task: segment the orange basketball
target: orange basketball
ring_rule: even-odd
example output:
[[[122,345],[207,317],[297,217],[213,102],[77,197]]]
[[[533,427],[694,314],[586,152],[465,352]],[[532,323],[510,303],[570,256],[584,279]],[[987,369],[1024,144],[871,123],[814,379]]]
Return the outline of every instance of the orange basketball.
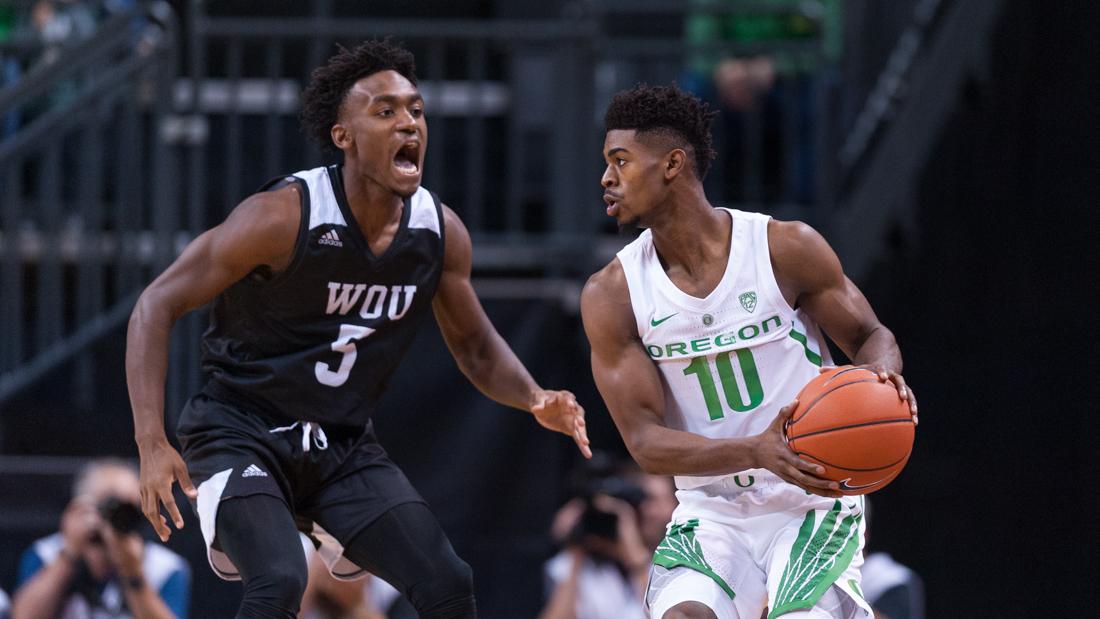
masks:
[[[841,493],[848,495],[865,494],[883,488],[898,475],[909,459],[914,441],[915,427],[907,402],[900,399],[893,382],[880,382],[875,373],[865,368],[843,366],[823,373],[809,382],[798,395],[798,405],[785,427],[788,445],[804,460],[822,465],[826,470],[821,477],[839,482]]]

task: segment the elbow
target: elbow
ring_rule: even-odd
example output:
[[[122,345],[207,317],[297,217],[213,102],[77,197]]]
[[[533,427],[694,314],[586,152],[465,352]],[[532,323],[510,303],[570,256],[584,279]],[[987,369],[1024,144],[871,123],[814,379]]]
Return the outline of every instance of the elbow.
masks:
[[[641,469],[646,473],[652,475],[672,475],[674,467],[662,453],[658,437],[652,436],[652,432],[643,430],[631,434],[626,441],[628,450]]]

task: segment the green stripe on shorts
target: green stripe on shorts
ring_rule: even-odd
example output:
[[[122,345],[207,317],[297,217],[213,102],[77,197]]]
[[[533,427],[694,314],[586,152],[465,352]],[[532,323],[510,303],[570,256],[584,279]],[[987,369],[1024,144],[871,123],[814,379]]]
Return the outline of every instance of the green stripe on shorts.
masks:
[[[859,525],[862,515],[850,515],[840,518],[841,503],[838,499],[816,528],[816,512],[812,510],[807,513],[791,550],[790,559],[783,573],[768,619],[773,619],[787,612],[811,608],[849,565],[859,545]]]
[[[733,590],[710,566],[705,559],[701,545],[695,540],[695,530],[699,524],[699,519],[691,519],[682,524],[674,524],[654,552],[653,564],[669,569],[684,567],[697,571],[713,579],[732,600],[736,596]]]

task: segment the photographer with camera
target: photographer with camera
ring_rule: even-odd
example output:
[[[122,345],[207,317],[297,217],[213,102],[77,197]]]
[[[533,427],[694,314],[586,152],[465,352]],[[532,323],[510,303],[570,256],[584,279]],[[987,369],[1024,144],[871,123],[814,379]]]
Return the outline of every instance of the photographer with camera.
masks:
[[[622,465],[597,454],[587,465],[574,497],[556,513],[550,533],[564,548],[546,564],[548,599],[539,619],[645,619],[643,600],[651,557],[664,535],[666,526],[676,505],[672,478],[645,474],[631,464]]]
[[[60,531],[37,541],[22,555],[18,575],[18,589],[14,592],[11,619],[98,619],[105,618],[162,619],[186,617],[190,590],[190,570],[183,558],[158,544],[145,542],[138,531],[143,519],[140,509],[140,488],[137,474],[133,467],[121,460],[97,460],[86,465],[76,477],[72,499],[62,515]]]

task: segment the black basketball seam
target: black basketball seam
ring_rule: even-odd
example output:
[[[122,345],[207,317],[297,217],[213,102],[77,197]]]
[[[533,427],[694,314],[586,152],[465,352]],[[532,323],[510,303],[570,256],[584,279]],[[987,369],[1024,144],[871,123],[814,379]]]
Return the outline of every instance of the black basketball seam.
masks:
[[[842,384],[832,388],[820,394],[812,401],[807,409],[800,415],[796,418],[792,418],[788,421],[788,425],[795,424],[807,415],[813,407],[818,402],[827,395],[846,386],[863,383],[874,382],[878,382],[877,377],[877,378],[854,381]]]
[[[855,468],[843,467],[824,460],[814,455],[805,452],[795,451],[796,455],[803,456],[808,456],[821,463],[833,468],[845,471],[860,472],[871,472],[878,471],[892,467],[908,459],[911,455],[912,451],[911,447],[905,456],[891,463],[879,467],[869,468]]]
[[[912,423],[912,418],[908,419],[892,419],[866,422],[855,424],[820,430],[800,435],[793,437],[789,437],[789,440],[796,440],[831,432],[854,428],[897,423]]]
[[[847,373],[855,371],[865,371],[874,374],[872,371],[862,367],[856,366],[852,366],[854,367],[847,368],[837,372],[828,378],[822,385],[827,385],[835,380],[839,377]],[[875,377],[877,378],[877,374]]]

